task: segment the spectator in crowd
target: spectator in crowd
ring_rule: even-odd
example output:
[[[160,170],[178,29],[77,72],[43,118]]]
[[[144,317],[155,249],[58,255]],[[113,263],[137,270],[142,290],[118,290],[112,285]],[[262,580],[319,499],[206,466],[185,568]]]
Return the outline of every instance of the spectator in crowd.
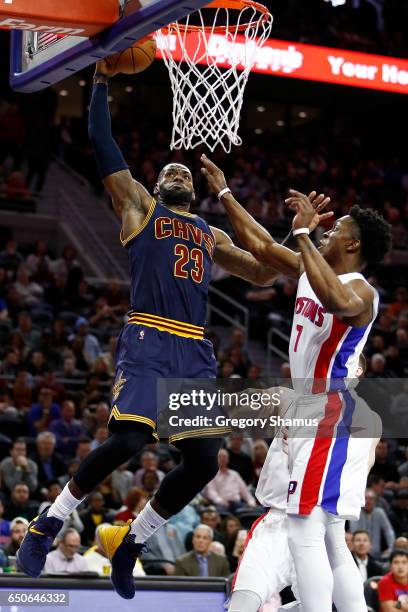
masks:
[[[252,482],[254,475],[253,467],[251,458],[247,453],[243,452],[242,448],[244,441],[243,433],[235,432],[228,437],[227,449],[229,457],[229,468],[239,473],[246,484],[250,484]]]
[[[394,529],[398,534],[408,532],[408,488],[398,490],[391,505],[392,511],[390,514],[390,519]]]
[[[66,474],[63,475],[58,478],[58,481],[62,488],[64,488],[64,487],[67,483],[73,476],[77,470],[79,466],[80,462],[77,458],[75,458],[68,461],[66,469]]]
[[[141,481],[141,487],[144,493],[148,500],[152,498],[155,494],[159,488],[160,484],[159,476],[156,470],[146,470],[143,475]]]
[[[385,481],[383,477],[379,475],[375,474],[372,474],[368,477],[367,486],[369,489],[373,490],[376,495],[376,506],[383,509],[387,515],[390,513],[390,505],[384,495],[385,487]]]
[[[18,250],[18,245],[16,241],[11,239],[6,242],[5,249],[0,252],[0,267],[4,268],[11,271],[16,272],[19,267],[23,262],[24,259],[22,255]]]
[[[48,483],[46,495],[46,501],[42,502],[38,510],[38,514],[41,514],[46,508],[50,507],[62,490],[61,484],[57,481],[52,481]],[[68,529],[73,528],[77,530],[80,534],[83,531],[84,527],[82,522],[79,516],[78,510],[74,509],[70,516],[65,519],[64,523],[58,535],[58,536],[62,536]]]
[[[112,486],[112,491],[115,498],[118,502],[123,503],[132,485],[133,473],[128,469],[129,461],[120,466],[112,472],[112,478],[111,482]]]
[[[157,530],[149,539],[149,544],[148,551],[142,556],[144,561],[147,573],[163,575],[174,575],[175,565],[176,559],[185,553],[185,549],[184,544],[177,530],[172,524],[168,522]],[[149,570],[147,570],[147,562],[149,562]]]
[[[146,498],[141,488],[135,487],[130,488],[126,497],[124,501],[124,507],[120,508],[119,512],[115,513],[115,523],[120,522],[126,523],[129,519],[133,521],[146,504]]]
[[[85,551],[83,556],[87,563],[88,571],[96,572],[101,576],[109,576],[111,572],[111,562],[106,556],[104,549],[100,541],[100,533],[103,528],[111,525],[107,523],[103,523],[97,527],[95,533],[95,545]],[[144,576],[145,574],[141,560],[137,558],[133,572],[133,577]]]
[[[20,299],[25,307],[32,307],[40,303],[43,297],[44,290],[39,284],[31,280],[26,265],[20,265],[18,269],[14,286]]]
[[[82,511],[79,515],[84,527],[81,537],[83,545],[92,546],[94,542],[95,529],[100,523],[111,522],[111,518],[113,518],[113,513],[109,511],[105,508],[105,503],[103,495],[99,492],[92,492],[88,498],[88,508]]]
[[[212,503],[216,505],[227,509],[233,511],[245,505],[252,507],[256,505],[255,499],[250,492],[247,486],[239,474],[235,471],[228,468],[229,455],[225,449],[220,449],[218,456],[219,471],[213,480],[205,487],[204,492],[205,497]]]
[[[75,458],[76,459],[80,462],[91,452],[91,441],[88,437],[83,437],[78,440],[78,441],[76,449],[76,453]]]
[[[210,546],[213,540],[213,533],[211,528],[206,525],[200,525],[194,530],[193,541],[193,550],[180,557],[176,560],[175,575],[184,576],[200,576],[204,577],[208,576],[227,577],[230,571],[228,562],[225,556],[210,552]]]
[[[370,553],[371,547],[371,543],[369,533],[364,530],[356,530],[352,537],[353,557],[359,569],[361,575],[364,582],[369,578],[383,574],[383,567],[371,557]]]
[[[225,517],[222,521],[220,526],[221,542],[225,545],[226,553],[228,560],[233,567],[233,552],[235,548],[237,537],[242,527],[239,518],[231,514]]]
[[[5,553],[9,556],[15,556],[27,531],[29,523],[27,519],[23,517],[17,516],[11,521],[10,526],[10,541],[4,548]]]
[[[88,572],[89,570],[86,558],[78,553],[81,544],[80,535],[74,528],[69,528],[63,535],[59,541],[57,549],[48,553],[43,572],[44,574],[63,573],[77,573]]]
[[[38,514],[38,503],[30,499],[30,494],[28,486],[22,483],[16,483],[11,492],[9,501],[7,501],[4,516],[7,520],[13,520],[16,516],[22,517],[30,521]]]
[[[194,504],[191,503],[186,505],[183,509],[174,515],[170,517],[169,524],[175,527],[179,536],[185,547],[187,537],[194,529],[200,522],[198,513]]]
[[[88,319],[81,317],[76,320],[75,326],[75,331],[77,335],[83,342],[83,350],[85,359],[88,365],[92,366],[95,361],[101,354],[101,349],[99,341],[97,337],[89,332]]]
[[[65,399],[61,406],[61,417],[50,424],[50,431],[56,435],[56,449],[62,456],[74,456],[77,443],[82,434],[82,426],[81,421],[75,418],[75,413],[76,411],[74,402]]]
[[[346,530],[345,534],[345,538],[348,549],[352,552],[354,552],[353,535],[354,534]],[[371,547],[371,544],[370,545]]]
[[[39,392],[38,403],[33,404],[27,416],[27,418],[30,434],[35,437],[40,432],[48,430],[52,422],[60,418],[60,407],[57,403],[53,401],[53,394],[52,390],[46,387],[42,387]]]
[[[8,543],[10,538],[10,521],[3,518],[4,513],[5,509],[4,503],[2,498],[0,496],[0,546]]]
[[[32,321],[31,317],[28,311],[21,311],[18,316],[18,322],[17,329],[24,341],[27,346],[32,350],[38,350],[40,347],[41,338],[41,334],[39,330],[33,328]]]
[[[31,456],[32,459],[38,467],[38,483],[39,487],[47,487],[48,483],[55,480],[63,474],[65,473],[66,469],[64,463],[55,451],[56,443],[56,437],[51,431],[42,431],[38,436],[36,442],[36,450]]]
[[[380,612],[392,612],[397,609],[408,611],[408,552],[396,550],[392,552],[390,559],[391,564],[389,573],[382,577],[378,584],[378,596],[380,604]],[[399,605],[395,604],[399,601]]]
[[[408,538],[403,536],[397,537],[394,543],[394,549],[403,550],[407,550],[408,552]]]
[[[142,484],[142,478],[146,471],[155,472],[157,476],[159,483],[163,480],[165,474],[159,468],[159,459],[157,455],[153,452],[149,450],[142,451],[140,458],[140,467],[135,473],[133,481],[134,486],[140,487]]]
[[[101,426],[96,429],[93,439],[91,442],[91,450],[93,450],[97,448],[107,440],[109,433],[108,429],[103,426]]]
[[[374,474],[380,476],[384,479],[386,488],[396,489],[399,478],[398,469],[389,460],[389,448],[387,440],[381,439],[378,444],[375,451],[375,462],[369,474]]]
[[[375,506],[376,502],[376,494],[370,489],[366,489],[365,496],[365,505],[362,509],[360,517],[358,521],[350,521],[350,530],[354,532],[363,530],[368,531],[372,545],[371,551],[373,556],[377,559],[381,557],[381,554],[387,552],[382,550],[381,545],[381,539],[383,536],[387,544],[387,549],[391,551],[395,538],[395,533],[389,519],[383,510]]]
[[[252,457],[254,476],[254,484],[256,485],[258,481],[260,474],[268,453],[269,448],[264,440],[256,440],[253,446],[253,459]]]
[[[213,540],[219,542],[223,542],[223,537],[219,529],[221,522],[221,517],[215,506],[207,506],[202,508],[199,517],[199,523],[207,525],[213,530]],[[186,550],[188,551],[192,549],[193,530],[186,534],[185,541]]]
[[[26,441],[22,438],[18,438],[13,441],[10,451],[10,457],[6,457],[0,464],[0,480],[1,486],[9,492],[13,489],[16,484],[22,483],[27,485],[29,492],[33,493],[37,489],[38,483],[38,467],[36,463],[27,457]]]

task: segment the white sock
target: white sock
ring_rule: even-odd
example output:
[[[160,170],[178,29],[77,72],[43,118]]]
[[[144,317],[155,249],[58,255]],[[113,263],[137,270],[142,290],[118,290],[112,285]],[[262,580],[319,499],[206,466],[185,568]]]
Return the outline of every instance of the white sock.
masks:
[[[47,516],[51,516],[59,519],[63,521],[69,516],[70,516],[74,509],[86,498],[78,499],[72,495],[67,484],[62,491],[57,497],[53,504],[48,508]]]
[[[131,533],[135,535],[135,543],[143,543],[164,524],[169,520],[159,515],[152,507],[149,501],[131,525]]]

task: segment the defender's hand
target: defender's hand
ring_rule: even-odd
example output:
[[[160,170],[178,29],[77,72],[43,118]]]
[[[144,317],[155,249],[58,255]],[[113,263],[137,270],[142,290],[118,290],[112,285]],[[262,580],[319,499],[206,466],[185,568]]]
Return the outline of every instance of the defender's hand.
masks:
[[[216,194],[217,194],[222,190],[227,187],[226,181],[223,172],[210,160],[209,160],[204,153],[200,158],[203,165],[201,172],[206,179],[211,190]]]
[[[308,227],[311,233],[323,220],[330,218],[335,214],[331,211],[321,214],[320,213],[329,204],[331,199],[323,194],[317,196],[317,192],[313,191],[308,196],[294,190],[290,190],[290,197],[285,200],[285,203],[288,204],[289,208],[297,212],[292,224],[293,230],[302,227]]]

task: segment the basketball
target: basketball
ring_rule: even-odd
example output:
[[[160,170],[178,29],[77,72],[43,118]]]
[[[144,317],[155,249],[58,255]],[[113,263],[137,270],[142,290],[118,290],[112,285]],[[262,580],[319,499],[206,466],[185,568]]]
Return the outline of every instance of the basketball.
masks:
[[[156,43],[152,35],[148,35],[135,42],[133,46],[120,52],[106,58],[106,61],[111,69],[113,74],[119,73],[128,74],[136,74],[144,71],[151,65],[155,57],[156,51]]]

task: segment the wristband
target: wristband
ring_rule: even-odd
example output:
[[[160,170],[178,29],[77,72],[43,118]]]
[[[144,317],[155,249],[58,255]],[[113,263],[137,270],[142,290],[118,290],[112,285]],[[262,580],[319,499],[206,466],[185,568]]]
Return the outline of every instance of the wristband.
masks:
[[[231,192],[230,188],[227,187],[223,189],[217,194],[218,199],[221,199],[222,196],[229,192],[230,194]]]
[[[301,227],[303,228],[299,228],[292,231],[292,235],[295,237],[301,234],[305,234],[309,235],[310,234],[310,230],[306,227]]]

